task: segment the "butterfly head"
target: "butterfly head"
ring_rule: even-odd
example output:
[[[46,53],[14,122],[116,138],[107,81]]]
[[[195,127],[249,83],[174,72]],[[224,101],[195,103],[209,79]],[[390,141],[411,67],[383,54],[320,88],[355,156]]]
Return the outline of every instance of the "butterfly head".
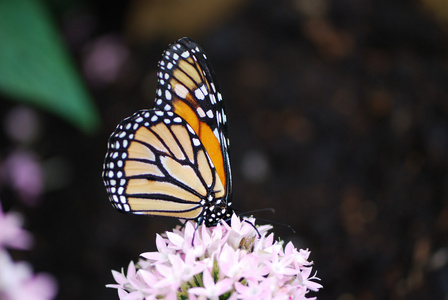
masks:
[[[198,223],[200,224],[204,223],[208,227],[214,226],[218,224],[222,220],[229,220],[234,212],[233,208],[230,203],[220,202],[219,200],[214,203],[210,203],[204,210],[202,217],[198,218]]]

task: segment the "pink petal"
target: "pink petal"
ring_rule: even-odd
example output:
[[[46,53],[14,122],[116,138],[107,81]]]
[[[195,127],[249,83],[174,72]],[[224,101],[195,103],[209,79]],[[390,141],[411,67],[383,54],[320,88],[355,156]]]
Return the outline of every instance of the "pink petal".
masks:
[[[210,287],[214,285],[214,281],[209,271],[210,270],[204,270],[203,275],[203,284],[205,288],[206,288]]]
[[[201,287],[192,287],[194,288],[190,288],[188,291],[189,294],[200,295],[206,296],[207,294],[207,292],[205,288]]]
[[[130,293],[129,293],[122,298],[120,296],[120,299],[127,300],[142,300],[144,299],[144,295],[139,291],[134,291]]]
[[[172,232],[167,232],[167,236],[170,242],[175,246],[180,249],[181,248],[183,243],[184,243],[184,238],[180,236],[179,235]]]
[[[139,273],[144,282],[150,287],[155,284],[157,283],[158,279],[154,274],[145,270],[139,270]]]
[[[127,276],[128,278],[130,277],[134,277],[136,274],[136,269],[134,264],[133,261],[131,261],[128,266],[127,272]]]
[[[126,291],[122,289],[118,289],[118,293],[119,299],[126,299],[124,298],[128,295],[128,291],[127,293]]]
[[[225,293],[230,290],[233,286],[233,281],[229,279],[225,279],[218,281],[215,286],[215,287],[218,291],[218,294],[221,295]]]
[[[114,270],[112,270],[112,274],[114,278],[114,279],[118,284],[122,285],[126,283],[127,282],[127,278],[121,273]]]
[[[165,252],[167,250],[166,243],[163,237],[158,234],[156,234],[156,246],[159,252]]]
[[[149,260],[157,262],[157,261],[162,260],[165,256],[162,254],[158,252],[147,252],[140,254],[140,256]]]

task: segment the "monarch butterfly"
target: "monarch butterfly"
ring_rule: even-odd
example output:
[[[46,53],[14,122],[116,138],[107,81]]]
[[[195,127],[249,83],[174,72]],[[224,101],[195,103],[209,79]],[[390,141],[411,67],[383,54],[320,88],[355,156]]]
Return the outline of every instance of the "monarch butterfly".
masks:
[[[229,145],[226,116],[222,97],[212,69],[202,48],[189,38],[183,38],[167,47],[158,65],[158,83],[154,108],[150,110],[141,110],[121,122],[109,138],[108,147],[103,168],[103,179],[111,204],[121,212],[164,216],[195,220],[199,225],[214,226],[222,219],[229,218],[233,212],[230,200],[232,192],[232,180],[228,149]]]

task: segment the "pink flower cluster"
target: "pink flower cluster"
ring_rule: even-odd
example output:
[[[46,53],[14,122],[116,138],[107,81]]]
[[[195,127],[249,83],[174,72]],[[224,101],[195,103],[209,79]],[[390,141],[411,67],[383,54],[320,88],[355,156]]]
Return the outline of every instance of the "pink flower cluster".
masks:
[[[267,232],[273,227],[269,225],[258,226],[256,231],[254,227],[255,218],[243,220],[233,214],[230,227],[225,221],[210,229],[204,225],[195,228],[195,222],[187,222],[183,228],[177,228],[163,236],[157,235],[156,242],[158,251],[144,253],[136,266],[131,261],[126,272],[111,271],[117,284],[106,285],[109,287],[118,289],[119,299],[133,300],[166,299],[170,300],[179,299],[305,299],[308,291],[318,291],[322,286],[314,281],[319,279],[311,274],[311,263],[307,261],[310,253],[308,250],[297,250],[290,241],[284,248],[282,242],[274,240],[274,235]]]
[[[0,204],[0,299],[13,300],[21,300],[25,299],[32,300],[46,300],[53,299],[56,293],[56,284],[53,278],[45,274],[33,274],[31,267],[25,262],[14,262],[5,247],[23,250],[29,249],[32,240],[30,234],[21,228],[22,221],[19,215],[11,213],[4,213]]]

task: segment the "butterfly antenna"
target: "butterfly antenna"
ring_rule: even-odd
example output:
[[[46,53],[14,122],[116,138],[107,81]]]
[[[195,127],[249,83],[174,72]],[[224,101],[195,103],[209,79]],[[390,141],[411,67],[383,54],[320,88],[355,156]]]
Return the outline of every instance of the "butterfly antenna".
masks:
[[[194,231],[192,240],[191,244],[194,248],[194,241],[196,233],[197,229],[198,231],[199,226],[202,222],[204,218],[203,214],[197,221],[196,224],[195,229]]]
[[[249,224],[254,228],[257,233],[259,239],[261,238],[261,234],[260,233],[254,224],[249,221],[245,219],[243,219],[243,221]],[[230,223],[228,222],[232,219],[230,217],[226,219],[222,219],[227,223]],[[243,216],[245,214],[236,214],[239,216]]]
[[[262,209],[252,210],[244,213],[238,214],[241,216],[247,216],[247,215],[260,212],[269,211],[272,213],[275,213],[275,209],[273,208],[264,208]]]
[[[183,222],[180,228],[180,230],[183,230],[186,225],[186,224],[188,221],[189,220],[185,220],[185,222]]]
[[[262,218],[255,218],[258,220],[265,221],[263,222],[270,223],[286,227],[288,228],[295,234],[296,232],[292,226],[287,224],[266,219]],[[275,209],[273,208],[262,208],[264,209],[259,209],[250,211],[243,213],[237,215],[242,216],[248,216],[249,214],[253,215],[251,214],[259,212],[270,211],[271,213],[275,213]],[[245,220],[247,222],[254,226],[253,224]]]
[[[245,219],[242,221],[244,221],[252,226],[255,230],[257,232],[258,238],[259,239],[261,238],[261,234],[260,233],[254,224],[249,221]]]
[[[253,214],[254,213],[262,212],[266,211],[270,211],[271,213],[275,213],[275,209],[273,208],[264,208],[262,209],[253,210],[243,213],[237,215],[242,216],[248,216]],[[261,238],[261,234],[260,233],[254,224],[249,221],[245,219],[244,220],[244,221],[252,226],[255,230],[257,232],[259,240]],[[264,221],[266,220],[262,219],[260,220],[264,220]]]
[[[257,220],[259,220],[263,221],[267,223],[270,223],[286,227],[289,229],[295,234],[296,232],[292,226],[285,223],[279,222],[274,221],[262,218],[257,218]]]
[[[199,225],[199,223],[197,223],[197,224],[194,231],[192,240],[191,245],[193,247],[194,247],[194,243],[195,235]]]

